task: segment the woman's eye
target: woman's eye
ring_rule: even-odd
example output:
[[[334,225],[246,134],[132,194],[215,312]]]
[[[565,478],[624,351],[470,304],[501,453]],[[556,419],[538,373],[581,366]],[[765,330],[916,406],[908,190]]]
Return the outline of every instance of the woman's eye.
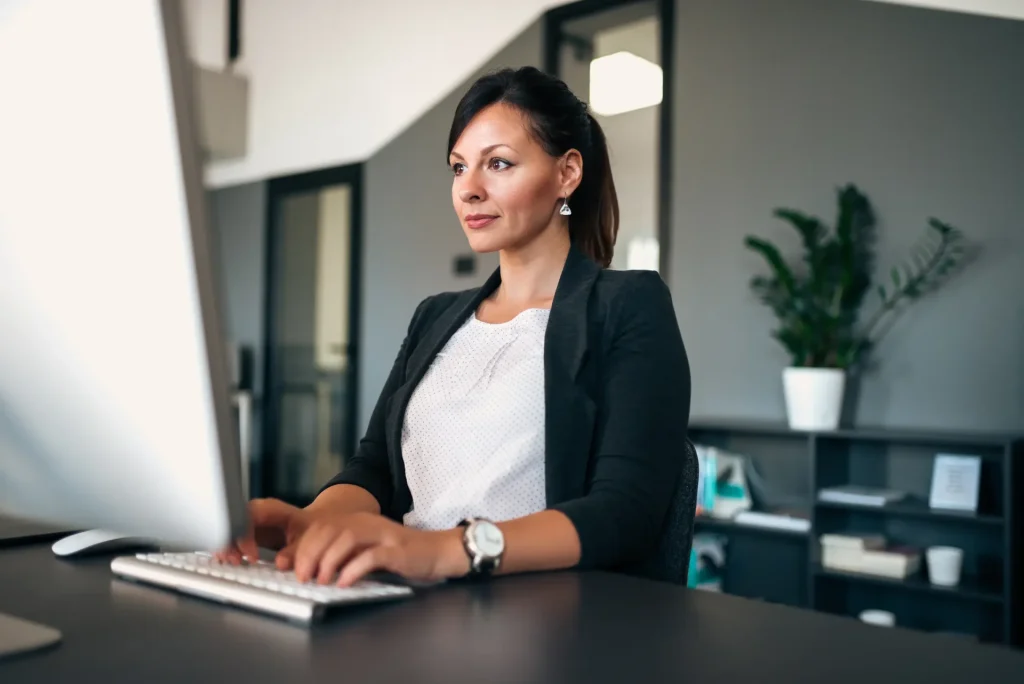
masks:
[[[465,169],[465,165],[457,162],[451,165],[452,172],[457,176],[461,174]]]
[[[489,166],[492,170],[499,171],[503,170],[510,167],[511,165],[508,161],[501,159],[494,158],[489,162]]]

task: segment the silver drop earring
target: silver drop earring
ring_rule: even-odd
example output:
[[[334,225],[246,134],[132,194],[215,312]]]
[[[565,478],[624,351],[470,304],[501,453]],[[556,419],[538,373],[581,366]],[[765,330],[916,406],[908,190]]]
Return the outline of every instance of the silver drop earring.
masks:
[[[568,206],[567,197],[563,199],[563,203],[559,210],[559,213],[564,216],[568,216],[572,214],[570,207]]]

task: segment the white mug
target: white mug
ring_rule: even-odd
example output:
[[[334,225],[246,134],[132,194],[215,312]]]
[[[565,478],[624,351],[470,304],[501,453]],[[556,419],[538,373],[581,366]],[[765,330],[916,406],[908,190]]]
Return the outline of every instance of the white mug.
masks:
[[[963,550],[955,547],[945,546],[934,546],[927,549],[926,555],[930,582],[935,585],[952,587],[959,584],[963,558]]]
[[[895,626],[895,615],[889,611],[879,610],[865,610],[859,614],[860,620],[866,623],[878,626],[889,627]]]

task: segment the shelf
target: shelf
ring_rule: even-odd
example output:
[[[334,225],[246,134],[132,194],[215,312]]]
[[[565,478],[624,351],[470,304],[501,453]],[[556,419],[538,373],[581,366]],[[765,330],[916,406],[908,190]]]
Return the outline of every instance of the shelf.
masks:
[[[923,502],[914,501],[890,504],[883,506],[873,506],[817,500],[815,506],[822,509],[844,510],[877,515],[890,515],[934,520],[939,521],[949,521],[996,526],[1000,526],[1005,522],[1001,516],[933,509]]]
[[[806,439],[809,433],[795,431],[789,428],[785,423],[748,421],[743,422],[713,419],[691,419],[688,424],[688,429],[691,433],[702,432],[730,432],[738,434],[756,436],[768,436],[787,437],[797,439]]]
[[[959,586],[953,587],[944,587],[932,585],[921,572],[905,579],[897,579],[861,573],[828,569],[816,564],[814,571],[816,576],[900,589],[933,595],[941,595],[957,598],[1003,604],[1004,598],[1001,591],[988,587],[983,587],[972,577],[963,577]]]
[[[809,533],[784,529],[771,528],[753,525],[741,524],[731,520],[698,515],[695,518],[695,528],[707,531],[715,531],[724,534],[735,532],[754,534],[760,534],[785,538],[805,540],[809,539]]]
[[[999,432],[977,431],[955,431],[939,429],[914,429],[867,426],[851,428],[841,428],[829,431],[805,431],[792,429],[784,422],[753,420],[749,421],[709,418],[691,418],[688,429],[694,432],[731,432],[739,434],[783,436],[783,437],[878,441],[927,445],[991,447],[1001,447],[1024,440],[1024,435]]]
[[[834,431],[814,433],[820,438],[836,438],[846,440],[880,441],[894,443],[941,446],[946,447],[957,446],[980,447],[1002,447],[1022,440],[1022,435],[999,432],[977,431],[955,431],[940,429],[901,429],[866,427],[860,428],[841,428]]]

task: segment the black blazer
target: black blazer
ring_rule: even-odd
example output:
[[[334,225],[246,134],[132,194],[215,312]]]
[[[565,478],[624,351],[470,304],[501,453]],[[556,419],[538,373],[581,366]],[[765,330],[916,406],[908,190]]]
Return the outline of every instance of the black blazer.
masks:
[[[553,300],[545,336],[546,461],[545,463],[547,507],[562,511],[575,525],[581,544],[580,568],[627,568],[643,562],[654,554],[683,463],[690,399],[690,373],[669,290],[656,272],[605,270],[573,246],[568,255]],[[430,296],[416,308],[397,358],[370,419],[366,435],[342,471],[324,487],[345,483],[363,487],[377,499],[385,515],[399,522],[413,505],[400,448],[403,419],[411,394],[442,347],[501,281],[497,270],[482,288]]]

